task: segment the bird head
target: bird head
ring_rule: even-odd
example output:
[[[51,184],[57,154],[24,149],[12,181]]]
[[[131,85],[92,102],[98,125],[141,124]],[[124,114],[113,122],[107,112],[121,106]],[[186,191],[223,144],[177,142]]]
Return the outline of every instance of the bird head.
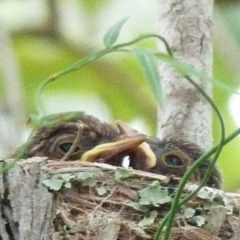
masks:
[[[69,115],[69,112],[66,119],[66,114],[56,114],[50,115],[44,118],[44,119],[36,129],[34,133],[23,147],[24,151],[22,158],[27,158],[35,156],[43,156],[47,157],[52,160],[60,160],[67,154],[74,144],[74,148],[69,156],[67,160],[75,160],[80,159],[83,153],[93,148],[97,145],[107,142],[111,141],[117,137],[119,133],[117,129],[113,126],[109,124],[101,122],[100,120],[92,116],[85,114],[81,112],[77,112]]]
[[[146,141],[156,156],[157,158],[156,165],[148,171],[165,175],[170,175],[172,174],[178,177],[182,177],[195,161],[204,154],[204,151],[197,145],[184,139],[178,139],[158,140],[160,139],[150,137]],[[194,173],[190,179],[190,181],[199,183],[204,177],[206,173],[207,169],[211,163],[212,159],[206,159],[202,164]],[[211,176],[206,185],[217,188],[221,188],[222,179],[220,171],[217,166],[215,166]]]

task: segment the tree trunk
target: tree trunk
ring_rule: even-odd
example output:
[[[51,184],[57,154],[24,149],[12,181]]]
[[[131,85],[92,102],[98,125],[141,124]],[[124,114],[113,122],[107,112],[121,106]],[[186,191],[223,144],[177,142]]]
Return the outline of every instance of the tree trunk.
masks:
[[[78,239],[87,240],[94,239],[101,240],[152,239],[159,222],[169,210],[170,202],[168,202],[171,192],[167,192],[167,196],[157,196],[162,200],[158,204],[154,203],[154,194],[159,191],[156,181],[160,181],[162,186],[171,186],[172,190],[178,183],[179,179],[128,169],[116,171],[116,167],[105,164],[73,162],[65,162],[47,161],[43,158],[34,158],[18,162],[8,173],[1,175],[0,198],[1,202],[0,217],[0,239],[5,240],[45,240],[50,239],[55,240],[62,239],[71,240]],[[198,196],[179,211],[172,234],[172,239],[214,240],[221,239],[239,239],[239,232],[238,227],[240,223],[238,208],[240,208],[240,195],[228,193],[206,187],[202,189]],[[145,213],[135,210],[127,204],[131,202],[144,201],[144,195],[141,189],[148,189],[148,200],[152,194],[149,211]],[[196,185],[188,184],[185,189],[183,195],[195,189]],[[43,183],[51,188],[59,188],[61,190],[49,191]],[[197,209],[194,213],[189,215],[189,209]]]
[[[211,76],[212,72],[212,24],[213,0],[201,0],[183,1],[171,0],[167,1],[163,0],[159,0],[159,34],[167,40],[172,50],[174,55],[184,62],[193,66]],[[202,96],[197,89],[188,82],[184,77],[177,74],[175,70],[166,64],[160,64],[160,73],[162,80],[163,92],[165,96],[165,104],[163,108],[158,111],[158,136],[161,138],[184,138],[201,146],[204,150],[208,150],[212,145],[212,129],[211,107]],[[212,90],[210,82],[204,81],[197,81],[201,88],[210,96]],[[163,46],[159,44],[159,50],[163,51]]]

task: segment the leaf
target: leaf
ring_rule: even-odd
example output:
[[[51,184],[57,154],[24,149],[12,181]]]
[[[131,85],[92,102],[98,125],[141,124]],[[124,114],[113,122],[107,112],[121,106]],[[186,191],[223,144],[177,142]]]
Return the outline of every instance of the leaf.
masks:
[[[52,114],[51,115],[42,117],[39,121],[40,121],[39,123],[41,127],[51,127],[57,125],[62,124],[66,122],[71,120],[74,121],[78,119],[85,114],[83,112],[78,111],[80,112],[75,111],[77,112],[68,112],[64,113]]]
[[[59,178],[60,178],[64,180],[64,182],[68,182],[75,177],[73,174],[66,173],[64,174],[60,174],[56,175],[58,179]]]
[[[192,66],[181,61],[169,55],[162,53],[156,53],[155,56],[162,61],[167,63],[176,69],[180,74],[185,75],[192,75],[198,78],[199,79],[208,81],[212,82],[216,86],[220,88],[225,89],[226,91],[240,95],[240,93],[235,89],[224,83],[220,81],[213,78],[212,78],[202,71],[198,70]]]
[[[144,213],[149,211],[149,207],[145,205],[142,205],[138,202],[129,202],[131,203],[127,203],[127,207],[128,206],[138,211],[143,212],[144,212]]]
[[[108,30],[108,31],[105,35],[103,39],[103,42],[106,47],[111,47],[117,40],[121,30],[123,26],[128,19],[128,17],[127,17],[122,20],[118,22]]]
[[[145,49],[133,49],[132,52],[134,53],[138,60],[142,68],[144,74],[158,103],[160,104],[158,105],[162,105],[163,101],[163,94],[160,82],[160,76],[158,71],[158,67],[157,63],[156,58],[153,53],[149,50]]]
[[[145,217],[138,223],[139,227],[143,228],[146,227],[151,226],[154,222],[157,215],[157,211],[153,210],[155,211],[151,211],[150,214],[150,216],[149,217]]]
[[[60,179],[52,178],[50,179],[46,179],[42,181],[44,182],[41,182],[51,190],[57,191],[60,190],[63,185],[64,181]]]
[[[134,176],[134,172],[133,174],[132,170],[127,169],[123,168],[117,168],[116,172],[115,173],[115,178],[117,181],[121,181],[130,177]]]
[[[228,215],[229,214],[232,214],[233,212],[233,204],[229,197],[228,197],[224,194],[220,194],[222,200],[227,210]]]
[[[77,174],[76,177],[79,181],[80,180],[84,181],[89,178],[93,178],[93,174],[88,172],[81,172]]]
[[[198,215],[200,216],[195,216],[194,215],[193,220],[196,222],[197,226],[201,227],[200,226],[204,225],[205,221],[206,221],[205,217]]]
[[[198,191],[197,195],[199,198],[212,200],[215,196],[216,195],[214,189],[208,187],[204,187],[202,188]]]
[[[100,196],[104,195],[107,191],[105,187],[101,186],[102,187],[97,187],[95,188],[99,196]]]
[[[68,182],[64,184],[64,187],[67,188],[71,188],[72,186],[71,182]]]
[[[172,201],[172,198],[168,196],[168,192],[167,188],[163,188],[161,187],[159,182],[158,181],[154,181],[151,185],[139,191],[140,197],[141,197],[139,202],[143,205],[149,205],[158,206],[161,204],[167,203]]]
[[[188,219],[193,217],[195,213],[195,210],[192,208],[185,208],[184,210],[184,214],[183,212],[185,218]]]
[[[84,172],[80,172],[82,173],[78,173],[76,176],[76,177],[79,181],[80,179],[82,183],[82,186],[86,186],[93,187],[96,185],[96,179],[95,181],[94,176],[92,173]]]

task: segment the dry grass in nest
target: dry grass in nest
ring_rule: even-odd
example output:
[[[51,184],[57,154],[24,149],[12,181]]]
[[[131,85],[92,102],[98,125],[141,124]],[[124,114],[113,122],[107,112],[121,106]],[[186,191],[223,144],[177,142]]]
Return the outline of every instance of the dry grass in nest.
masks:
[[[0,215],[0,230],[0,238],[4,240],[15,239],[29,240],[33,239],[70,240],[99,240],[152,239],[158,227],[159,223],[169,211],[174,191],[180,179],[140,171],[118,168],[105,164],[77,162],[56,162],[36,157],[30,159],[19,161],[0,178],[0,198],[1,202]],[[220,190],[205,187],[201,189],[197,196],[179,209],[175,218],[171,239],[176,240],[210,240],[229,239],[233,240],[240,239],[240,222],[239,218],[240,200],[240,195],[236,193],[226,193]],[[196,188],[196,184],[187,184],[181,197],[184,197]],[[143,211],[135,210],[140,207],[148,207]],[[135,209],[129,205],[135,202]]]
[[[93,186],[85,186],[89,184],[84,181],[73,178],[70,180],[71,184],[70,188],[64,188],[56,193],[56,203],[57,213],[53,220],[55,231],[55,239],[71,239],[94,240],[92,239],[102,240],[106,239],[113,240],[120,240],[133,239],[137,240],[148,239],[152,239],[158,227],[159,222],[166,214],[170,208],[170,203],[163,204],[149,207],[149,211],[145,213],[140,212],[127,205],[131,202],[135,202],[139,201],[139,191],[147,187],[155,181],[159,181],[164,188],[167,188],[170,196],[179,181],[177,178],[172,178],[140,171],[131,170],[131,174],[126,179],[120,180],[116,178],[116,167],[111,166],[106,164],[70,162],[60,163],[53,162],[46,165],[46,171],[48,178],[55,175],[68,174],[84,174],[89,173],[95,181]],[[178,213],[175,220],[175,225],[173,229],[173,239],[209,239],[221,239],[204,230],[197,227],[197,224],[194,218],[185,218],[184,209],[190,207],[196,210],[195,216],[202,216],[205,220],[208,216],[208,211],[203,208],[205,200],[199,198],[195,198],[181,209]],[[149,217],[154,211],[157,215],[153,218],[153,222],[148,225],[143,226],[142,221],[145,217]],[[224,230],[224,235],[233,236],[233,231],[231,226]],[[100,193],[97,189],[104,189],[105,193]],[[193,235],[203,235],[203,238],[197,238]],[[223,239],[230,239],[224,237]]]
[[[132,176],[122,181],[117,181],[115,175],[115,167],[104,164],[93,164],[83,163],[84,167],[79,167],[79,163],[73,162],[71,164],[67,163],[68,168],[62,168],[65,163],[52,163],[47,166],[50,175],[55,174],[64,174],[75,171],[78,165],[78,172],[90,172],[96,181],[94,187],[85,186],[79,181],[73,180],[71,188],[65,188],[56,194],[56,200],[58,212],[54,220],[54,225],[59,239],[82,239],[86,240],[93,239],[151,239],[157,228],[156,223],[144,229],[138,226],[139,223],[146,214],[141,213],[133,209],[126,204],[137,201],[139,196],[139,190],[148,186],[153,180],[150,173],[143,173],[140,171],[134,171]],[[161,177],[154,174],[159,181],[170,180],[165,177]],[[102,195],[95,189],[103,188],[105,193]],[[161,209],[167,208],[163,205]]]

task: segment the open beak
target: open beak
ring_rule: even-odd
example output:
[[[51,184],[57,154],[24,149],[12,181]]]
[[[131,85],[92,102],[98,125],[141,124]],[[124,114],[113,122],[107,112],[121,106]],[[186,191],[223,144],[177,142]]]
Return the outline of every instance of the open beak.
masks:
[[[132,136],[125,139],[121,139],[117,141],[108,143],[101,144],[83,154],[80,160],[82,161],[93,162],[97,160],[98,159],[102,159],[105,161],[104,162],[115,156],[124,152],[128,150],[129,149],[135,148],[141,144],[146,140],[146,136],[142,134],[133,134],[136,136]]]
[[[148,169],[154,167],[156,164],[156,157],[147,143],[143,142],[146,140],[146,136],[142,134],[136,133],[132,134],[130,135],[132,136],[127,135],[126,134],[125,139],[121,139],[117,141],[109,143],[106,143],[99,145],[92,149],[84,153],[80,160],[82,161],[93,162],[97,161],[99,159],[103,159],[103,162],[107,163],[110,162],[116,158],[120,155],[126,155],[129,153],[134,153],[135,157],[134,161],[139,161],[140,163],[136,165],[139,165],[144,166],[144,169]]]
[[[136,163],[139,166],[141,166],[141,170],[146,170],[155,167],[157,161],[156,156],[148,144],[144,142],[140,145],[139,145],[135,151],[136,159],[136,161],[140,161],[142,162]],[[138,133],[138,131],[137,130],[132,128],[125,122],[121,120],[116,120],[115,122],[120,133],[121,134],[129,135]]]
[[[156,166],[157,160],[156,156],[150,147],[149,144],[144,142],[135,149],[136,158],[135,161],[141,161],[140,165],[143,166],[141,170],[147,170],[152,168]]]

